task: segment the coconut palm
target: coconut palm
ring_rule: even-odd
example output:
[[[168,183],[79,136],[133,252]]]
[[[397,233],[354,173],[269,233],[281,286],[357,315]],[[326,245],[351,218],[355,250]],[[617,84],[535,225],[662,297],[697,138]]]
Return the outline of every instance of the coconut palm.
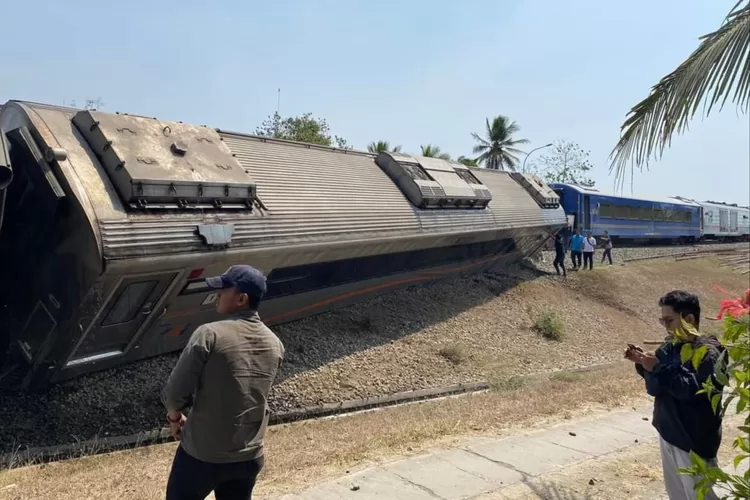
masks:
[[[390,143],[387,141],[379,141],[375,142],[371,142],[367,147],[368,151],[372,153],[388,152],[399,153],[401,152],[401,145],[397,145],[392,148],[390,147]]]
[[[477,167],[478,165],[476,160],[462,155],[458,157],[457,162],[469,167]]]
[[[475,133],[471,136],[479,143],[472,148],[474,153],[480,155],[475,159],[479,163],[484,163],[487,168],[499,170],[514,170],[520,161],[516,155],[524,153],[516,146],[530,142],[525,139],[513,139],[513,135],[519,132],[520,128],[517,123],[500,114],[491,121],[486,120],[486,139]]]
[[[719,29],[700,38],[701,42],[697,49],[673,71],[652,88],[650,95],[631,109],[621,128],[621,137],[610,156],[612,160],[610,171],[615,170],[618,182],[622,182],[628,162],[630,163],[632,176],[634,167],[643,168],[652,154],[658,159],[669,144],[674,133],[683,133],[700,104],[704,102],[704,116],[708,116],[715,104],[721,109],[734,90],[731,99],[742,111],[747,112],[750,101],[750,0],[738,0]]]
[[[426,145],[420,145],[422,156],[427,157],[432,157],[441,159],[446,160],[450,160],[450,155],[447,153],[443,153],[438,146],[433,145],[430,144]]]

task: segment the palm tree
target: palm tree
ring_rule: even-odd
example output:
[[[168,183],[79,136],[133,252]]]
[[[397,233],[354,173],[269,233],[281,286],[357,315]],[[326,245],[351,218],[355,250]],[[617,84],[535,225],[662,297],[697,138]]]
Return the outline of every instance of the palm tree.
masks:
[[[476,160],[462,155],[458,157],[457,162],[466,166],[471,167],[478,167],[478,164]]]
[[[367,147],[368,151],[372,153],[388,152],[399,153],[401,152],[401,145],[397,145],[392,148],[390,147],[390,143],[387,141],[379,141],[375,142],[371,142]]]
[[[520,161],[516,155],[524,153],[515,146],[528,143],[527,139],[513,139],[513,134],[519,132],[520,128],[517,123],[504,116],[499,115],[490,123],[489,119],[486,120],[486,138],[480,137],[477,133],[472,133],[472,137],[479,143],[473,147],[473,152],[480,155],[475,160],[480,163],[484,163],[487,168],[499,170],[514,170]]]
[[[430,144],[426,145],[420,145],[422,156],[427,157],[432,157],[441,159],[446,160],[450,160],[450,155],[447,153],[442,153],[439,147]]]
[[[720,110],[735,89],[731,98],[743,112],[747,112],[750,104],[750,0],[738,0],[719,29],[700,38],[701,42],[697,49],[681,64],[652,88],[650,95],[632,108],[621,128],[621,137],[610,156],[612,160],[610,171],[615,171],[618,182],[622,182],[627,165],[631,163],[631,178],[635,167],[643,169],[652,153],[657,160],[669,144],[674,133],[682,133],[702,102],[704,102],[704,116],[708,116],[715,105],[720,101]]]

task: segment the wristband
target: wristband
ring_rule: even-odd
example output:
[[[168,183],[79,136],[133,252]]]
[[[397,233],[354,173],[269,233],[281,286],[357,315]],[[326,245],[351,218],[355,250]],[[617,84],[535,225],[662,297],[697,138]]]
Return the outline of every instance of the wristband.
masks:
[[[179,423],[181,419],[181,417],[176,420],[172,420],[169,416],[168,414],[167,416],[167,420],[171,423]]]

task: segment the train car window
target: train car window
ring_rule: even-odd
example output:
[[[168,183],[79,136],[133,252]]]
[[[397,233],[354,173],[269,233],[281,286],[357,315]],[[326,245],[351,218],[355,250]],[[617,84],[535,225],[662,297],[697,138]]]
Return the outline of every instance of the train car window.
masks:
[[[274,298],[326,288],[353,282],[381,277],[480,258],[486,256],[510,252],[515,248],[515,243],[511,238],[497,241],[482,242],[435,248],[353,259],[296,266],[287,268],[275,269],[268,275],[268,288],[266,299]]]
[[[126,323],[134,319],[158,282],[155,279],[150,281],[136,282],[128,284],[122,291],[114,304],[110,309],[101,326],[110,326],[118,324]]]
[[[613,216],[613,206],[608,204],[602,204],[600,207],[600,217],[608,218],[612,218]]]
[[[179,294],[180,295],[186,295],[200,293],[204,293],[209,291],[209,287],[205,281],[205,279],[199,279],[197,280],[188,281]]]
[[[400,163],[400,164],[413,180],[417,180],[432,181],[432,177],[418,164],[406,163]]]
[[[483,184],[468,170],[456,169],[456,174],[462,179],[466,182],[470,184]]]

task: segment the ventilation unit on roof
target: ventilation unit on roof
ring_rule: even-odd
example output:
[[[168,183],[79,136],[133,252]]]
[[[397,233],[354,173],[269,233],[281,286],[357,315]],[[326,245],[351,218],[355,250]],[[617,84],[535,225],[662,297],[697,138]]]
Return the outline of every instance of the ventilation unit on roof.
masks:
[[[421,208],[485,208],[492,198],[490,191],[465,166],[452,163],[442,159],[422,157],[414,157],[388,152],[380,152],[375,161],[391,178],[414,205]]]
[[[256,198],[256,186],[213,129],[174,122],[166,122],[138,116],[110,114],[86,110],[78,112],[72,120],[100,161],[119,194],[130,207],[136,209],[251,209]]]
[[[534,199],[542,208],[557,209],[560,205],[560,198],[555,192],[536,175],[517,172],[510,173],[512,178],[522,186]]]

